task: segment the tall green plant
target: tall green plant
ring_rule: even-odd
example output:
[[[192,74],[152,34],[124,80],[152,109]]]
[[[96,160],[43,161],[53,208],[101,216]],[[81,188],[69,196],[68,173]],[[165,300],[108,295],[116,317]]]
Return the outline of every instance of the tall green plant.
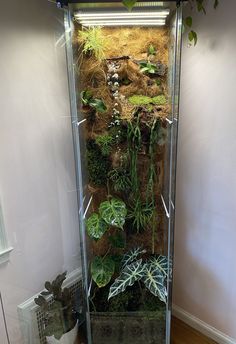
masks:
[[[104,52],[106,45],[107,38],[103,35],[101,27],[95,27],[85,28],[83,30],[79,31],[78,37],[79,43],[80,41],[83,45],[83,50],[82,50],[84,54],[91,53],[93,53],[95,57],[99,60],[101,60],[105,58],[105,54]]]
[[[139,127],[140,121],[140,115],[138,115],[135,120],[134,122],[129,122],[128,125],[127,137],[128,141],[128,149],[130,157],[130,174],[132,190],[134,198],[138,195],[139,191],[140,183],[138,175],[137,163],[138,153],[141,147],[142,142],[140,126]]]

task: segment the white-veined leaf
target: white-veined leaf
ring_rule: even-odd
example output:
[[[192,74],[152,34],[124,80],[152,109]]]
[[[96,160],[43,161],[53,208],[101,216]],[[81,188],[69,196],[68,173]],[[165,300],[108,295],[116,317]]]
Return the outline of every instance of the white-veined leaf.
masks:
[[[124,255],[122,261],[122,265],[123,269],[126,265],[128,265],[132,263],[137,259],[139,255],[146,253],[146,250],[141,247],[137,247],[137,248],[132,249],[125,254]]]
[[[90,237],[96,240],[100,239],[108,229],[109,228],[108,224],[97,214],[95,213],[91,215],[86,222],[86,225],[87,231]]]
[[[149,263],[154,267],[158,269],[162,272],[163,276],[166,277],[168,276],[168,260],[166,256],[158,255],[160,256],[152,257],[149,261]]]
[[[113,297],[120,293],[125,291],[125,290],[128,286],[132,286],[136,281],[138,281],[143,278],[145,271],[145,264],[142,263],[142,259],[139,260],[131,264],[126,266],[122,271],[120,275],[111,286],[108,298],[108,300]]]
[[[167,299],[167,292],[165,284],[165,279],[161,271],[151,264],[146,264],[144,273],[145,273],[144,277],[142,279],[145,285],[153,295],[157,296],[160,300],[166,303]]]
[[[95,257],[91,263],[91,272],[92,278],[99,288],[106,286],[110,281],[114,273],[115,269],[115,263],[112,259],[111,257]]]
[[[124,225],[127,213],[126,204],[122,201],[114,198],[108,201],[105,201],[101,203],[99,208],[99,212],[104,221],[109,225],[117,227],[123,229],[123,225]]]

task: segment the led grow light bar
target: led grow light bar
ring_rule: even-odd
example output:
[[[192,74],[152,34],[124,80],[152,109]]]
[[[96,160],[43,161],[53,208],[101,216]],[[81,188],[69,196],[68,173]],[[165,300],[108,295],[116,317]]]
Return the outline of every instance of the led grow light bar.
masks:
[[[74,17],[78,20],[81,25],[86,26],[146,26],[160,26],[165,25],[166,19],[170,12],[169,10],[160,10],[156,11],[152,11],[148,12],[140,11],[133,11],[132,13],[128,12],[89,12],[77,12]]]
[[[161,26],[165,25],[165,21],[110,21],[112,22],[107,21],[101,22],[103,21],[94,22],[96,21],[91,21],[87,22],[82,22],[80,23],[84,26]]]

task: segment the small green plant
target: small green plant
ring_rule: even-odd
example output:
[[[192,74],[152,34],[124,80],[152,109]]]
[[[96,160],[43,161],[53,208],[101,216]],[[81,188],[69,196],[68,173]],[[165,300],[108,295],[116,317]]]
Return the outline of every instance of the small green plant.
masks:
[[[45,290],[38,297],[34,299],[35,303],[39,306],[42,312],[43,316],[44,328],[44,332],[45,336],[53,336],[59,341],[62,335],[68,332],[74,328],[76,324],[76,313],[74,305],[74,300],[68,288],[62,288],[62,284],[66,278],[66,272],[57,276],[56,279],[51,282],[45,282]]]
[[[114,191],[119,192],[126,192],[126,193],[130,191],[131,187],[130,173],[125,169],[121,168],[118,168],[111,170],[108,175],[110,180],[112,181],[112,186],[113,184]]]
[[[147,96],[139,95],[134,95],[130,97],[129,98],[129,102],[133,105],[137,106],[148,105],[165,105],[167,104],[167,100],[165,96],[163,95],[159,95],[152,98]]]
[[[109,172],[111,164],[111,163],[108,157],[102,155],[100,147],[96,144],[95,140],[91,139],[87,141],[86,149],[87,147],[87,155],[88,173],[89,181],[93,183],[97,186],[99,186],[106,185],[107,181],[107,176]]]
[[[140,62],[140,68],[142,73],[155,74],[156,74],[158,70],[157,71],[157,66],[149,61],[145,61],[147,62]]]
[[[84,54],[92,53],[99,60],[100,60],[104,59],[105,55],[104,51],[106,46],[106,42],[107,40],[105,36],[103,35],[101,27],[94,27],[96,26],[89,28],[84,28],[83,30],[79,31],[78,38],[79,42],[83,44],[83,50],[82,50]]]
[[[121,271],[120,274],[111,286],[109,293],[108,300],[117,295],[125,291],[128,286],[134,285],[137,281],[138,283],[142,282],[147,289],[155,296],[159,298],[162,302],[166,303],[167,297],[166,279],[168,275],[168,261],[167,257],[159,255],[152,257],[147,260],[143,260],[143,259],[139,257],[147,252],[139,247],[126,253],[123,258]]]
[[[97,111],[101,113],[106,112],[107,108],[103,100],[97,98],[93,98],[93,97],[90,91],[88,90],[86,90],[81,92],[81,97],[82,103],[84,106],[88,106],[93,108]]]
[[[148,55],[156,55],[157,51],[155,47],[151,44],[148,48]]]
[[[105,135],[100,135],[96,137],[96,142],[99,147],[100,147],[101,151],[104,156],[108,156],[111,153],[112,147],[114,143],[114,139],[111,135],[107,134],[103,134]]]
[[[140,198],[136,198],[133,204],[128,211],[127,219],[129,219],[132,221],[132,225],[136,230],[138,234],[140,231],[145,229],[145,227],[149,225],[152,219],[154,213],[154,209],[153,204],[149,204],[142,202]]]

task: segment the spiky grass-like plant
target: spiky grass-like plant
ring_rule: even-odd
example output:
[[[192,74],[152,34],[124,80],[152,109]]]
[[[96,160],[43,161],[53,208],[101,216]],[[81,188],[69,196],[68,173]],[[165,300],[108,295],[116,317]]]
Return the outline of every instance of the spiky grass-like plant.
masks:
[[[83,46],[83,50],[82,50],[84,54],[92,53],[99,60],[100,60],[104,59],[105,55],[104,51],[107,43],[107,39],[103,35],[101,27],[92,27],[90,28],[84,28],[83,30],[79,31],[78,38],[79,42],[84,45]]]
[[[96,142],[99,147],[100,147],[101,151],[104,156],[108,156],[111,152],[114,141],[113,137],[108,134],[103,134],[105,135],[100,135],[96,137]]]

